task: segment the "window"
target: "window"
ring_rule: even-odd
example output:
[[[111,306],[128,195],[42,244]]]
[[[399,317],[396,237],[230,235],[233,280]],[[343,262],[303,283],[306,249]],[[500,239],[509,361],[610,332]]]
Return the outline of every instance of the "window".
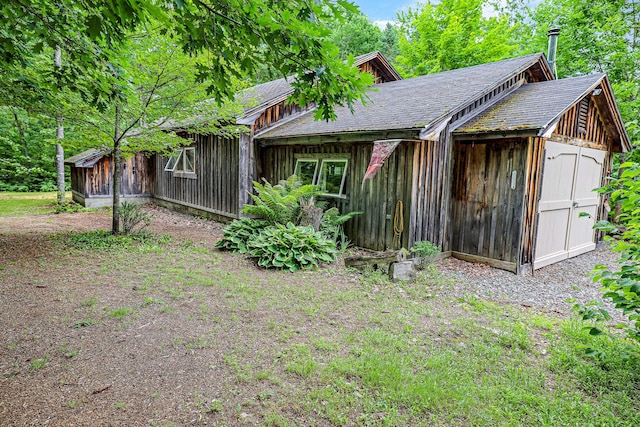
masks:
[[[178,162],[178,161],[181,157],[182,151],[180,148],[180,150],[176,150],[169,158],[169,160],[166,165],[164,170],[167,171],[174,171]]]
[[[296,163],[295,170],[295,174],[300,181],[304,184],[312,184],[315,182],[317,170],[318,160],[316,159],[299,159]]]
[[[185,148],[176,150],[171,156],[168,161],[166,165],[164,170],[176,173],[195,174],[195,147],[187,147]]]
[[[343,159],[335,160],[323,160],[320,169],[319,175],[317,179],[317,184],[323,192],[328,195],[341,196],[343,193],[344,182],[346,175],[347,165],[348,161]]]
[[[191,173],[195,173],[195,147],[191,147],[189,148],[185,148],[183,154],[184,163],[183,170],[185,172]]]

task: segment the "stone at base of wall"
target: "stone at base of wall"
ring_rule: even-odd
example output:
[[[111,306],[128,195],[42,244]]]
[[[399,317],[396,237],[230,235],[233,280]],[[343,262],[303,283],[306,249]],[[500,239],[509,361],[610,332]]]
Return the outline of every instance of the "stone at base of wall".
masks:
[[[413,263],[410,259],[409,261],[405,261],[395,262],[390,265],[389,272],[390,279],[395,282],[400,281],[413,281],[416,276],[416,272],[413,265]]]

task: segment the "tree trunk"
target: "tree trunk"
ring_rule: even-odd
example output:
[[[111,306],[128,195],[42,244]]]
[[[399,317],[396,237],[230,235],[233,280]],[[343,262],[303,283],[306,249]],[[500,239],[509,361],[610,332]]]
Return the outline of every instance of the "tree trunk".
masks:
[[[57,181],[57,202],[59,206],[64,206],[66,202],[65,195],[65,182],[64,159],[64,150],[61,143],[64,137],[63,117],[59,114],[56,118],[57,125],[56,134],[56,159]],[[56,46],[54,57],[55,66],[59,69],[61,68],[61,50],[59,46]]]
[[[112,235],[119,235],[119,225],[120,221],[119,217],[120,197],[121,165],[120,137],[120,106],[116,100],[115,113],[114,137],[113,154],[113,206],[112,210],[113,214],[112,219]]]
[[[27,143],[23,129],[16,110],[15,108],[11,108],[12,111],[15,123],[23,145],[25,157],[29,158]]]

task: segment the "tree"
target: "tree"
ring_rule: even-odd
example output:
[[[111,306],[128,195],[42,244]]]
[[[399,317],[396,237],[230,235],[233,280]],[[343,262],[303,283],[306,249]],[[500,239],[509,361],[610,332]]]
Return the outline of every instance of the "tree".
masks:
[[[362,13],[351,13],[342,21],[336,21],[329,26],[331,33],[331,40],[339,48],[341,57],[345,58],[349,54],[356,55],[360,55],[379,50],[381,50],[382,44],[382,31],[376,26]]]
[[[514,56],[519,48],[513,37],[516,27],[510,22],[510,16],[504,14],[488,17],[483,14],[483,9],[490,7],[490,0],[443,0],[436,5],[428,3],[399,14],[400,26],[399,55],[397,60],[400,71],[409,76],[417,76],[490,62]]]
[[[260,63],[268,64],[282,76],[295,76],[291,101],[303,106],[316,104],[316,119],[335,119],[334,106],[340,104],[352,108],[354,103],[365,100],[365,93],[372,80],[371,76],[359,73],[350,56],[345,62],[339,56],[337,47],[328,40],[327,23],[341,17],[345,10],[356,11],[355,5],[343,0],[326,0],[310,2],[305,0],[282,2],[271,0],[225,0],[213,2],[206,0],[115,0],[100,2],[89,0],[61,0],[53,4],[45,0],[19,0],[1,6],[0,55],[0,71],[18,66],[28,68],[30,59],[46,47],[65,46],[69,59],[55,76],[59,86],[73,87],[102,114],[110,111],[114,120],[113,127],[114,157],[126,134],[139,125],[152,103],[152,96],[141,101],[144,112],[121,128],[123,115],[132,105],[127,74],[133,74],[135,70],[119,67],[123,51],[119,49],[133,30],[141,26],[155,27],[172,38],[177,46],[193,57],[196,82],[205,83],[208,92],[219,106],[234,98],[237,88],[234,82],[254,78]],[[150,89],[153,96],[160,87],[157,81]],[[114,218],[118,214],[114,205]]]

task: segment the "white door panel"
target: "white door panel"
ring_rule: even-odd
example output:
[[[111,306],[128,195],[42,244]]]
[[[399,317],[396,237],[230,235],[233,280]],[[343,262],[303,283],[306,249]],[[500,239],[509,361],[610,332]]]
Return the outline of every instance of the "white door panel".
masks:
[[[604,151],[547,141],[544,160],[542,189],[538,207],[538,221],[534,265],[534,270],[558,261],[587,252],[595,248],[593,226],[597,213],[600,197],[593,189],[600,186],[602,174],[602,166],[606,155]],[[580,217],[581,212],[588,213],[591,217]]]

